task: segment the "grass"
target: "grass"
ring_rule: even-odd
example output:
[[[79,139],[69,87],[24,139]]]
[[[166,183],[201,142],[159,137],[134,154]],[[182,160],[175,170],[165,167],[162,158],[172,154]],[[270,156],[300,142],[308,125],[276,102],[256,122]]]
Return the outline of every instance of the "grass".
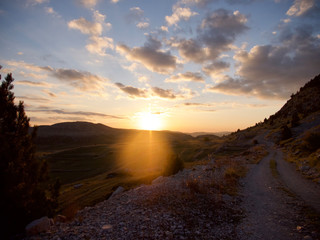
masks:
[[[169,148],[168,153],[179,154],[180,158],[184,160],[186,167],[191,167],[195,165],[195,162],[200,163],[208,161],[208,154],[213,152],[221,143],[221,139],[206,141],[202,139],[168,139],[157,137],[157,133],[153,134],[154,139],[150,139],[148,134],[143,134],[126,139],[119,142],[92,145],[66,146],[42,146],[38,156],[47,160],[49,165],[50,182],[54,182],[56,178],[60,178],[62,185],[61,192],[59,200],[60,204],[59,212],[71,216],[79,209],[92,205],[108,198],[117,187],[121,186],[127,189],[143,184],[149,184],[154,179],[162,174],[161,165],[165,166],[164,155],[159,157],[163,148]],[[143,162],[154,161],[158,169],[149,170]],[[118,160],[121,158],[129,158],[130,161],[126,163]],[[130,148],[124,157],[120,154]],[[130,167],[136,167],[133,171]],[[148,156],[148,160],[143,159]],[[139,169],[144,170],[139,172]]]

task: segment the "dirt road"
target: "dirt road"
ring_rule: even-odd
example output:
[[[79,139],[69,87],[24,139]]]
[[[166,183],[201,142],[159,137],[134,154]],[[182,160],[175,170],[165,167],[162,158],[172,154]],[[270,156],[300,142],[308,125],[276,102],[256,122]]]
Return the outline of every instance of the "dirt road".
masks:
[[[272,143],[265,142],[269,153],[259,164],[251,166],[250,170],[243,182],[244,186],[242,191],[243,199],[243,206],[246,216],[243,221],[239,226],[239,231],[241,239],[276,239],[280,240],[293,239],[318,239],[319,236],[317,232],[309,232],[303,229],[306,224],[306,220],[302,210],[305,204],[319,211],[320,197],[320,188],[311,182],[302,178],[290,163],[284,162],[281,150],[274,147]],[[270,160],[277,162],[273,172],[270,166]]]

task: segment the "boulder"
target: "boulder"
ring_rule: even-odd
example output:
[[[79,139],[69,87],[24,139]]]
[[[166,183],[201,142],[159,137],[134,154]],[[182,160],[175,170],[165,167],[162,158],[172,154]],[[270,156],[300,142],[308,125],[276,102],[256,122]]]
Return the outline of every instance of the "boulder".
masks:
[[[27,236],[30,236],[38,234],[42,232],[47,232],[50,228],[52,222],[53,221],[46,216],[39,219],[35,220],[28,224],[25,228]]]
[[[164,181],[164,177],[162,176],[160,176],[158,177],[152,181],[152,184],[156,184],[160,183]]]
[[[63,223],[67,221],[67,217],[63,215],[58,215],[54,218],[54,222],[57,223]]]
[[[77,189],[83,186],[83,184],[79,183],[80,184],[76,184],[73,186],[75,190],[76,189]]]
[[[119,186],[112,194],[109,199],[110,199],[117,195],[121,193],[125,190],[122,186]]]

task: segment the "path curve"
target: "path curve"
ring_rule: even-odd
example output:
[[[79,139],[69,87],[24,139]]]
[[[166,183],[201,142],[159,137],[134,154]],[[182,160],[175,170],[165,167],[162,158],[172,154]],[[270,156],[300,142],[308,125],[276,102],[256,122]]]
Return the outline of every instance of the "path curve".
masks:
[[[276,155],[277,169],[280,175],[281,179],[291,191],[304,200],[307,205],[313,208],[320,213],[320,186],[316,183],[309,180],[303,177],[300,172],[296,171],[294,166],[290,163],[284,160],[282,151],[280,149],[276,149]]]
[[[283,159],[283,154],[281,150],[274,147],[273,143],[264,140],[258,142],[263,142],[266,146],[267,150],[269,154],[261,160],[259,164],[252,165],[246,177],[243,182],[243,188],[241,193],[243,198],[243,202],[242,206],[245,212],[246,216],[240,225],[238,230],[241,239],[265,239],[263,240],[273,239],[286,240],[303,239],[304,235],[299,232],[299,225],[303,224],[304,219],[301,215],[301,206],[306,204],[319,211],[320,203],[320,187],[308,180],[303,178],[299,172],[295,171],[294,166]],[[277,163],[277,170],[279,175],[272,173],[270,166],[270,160],[274,159]],[[295,193],[297,195],[287,194],[288,190]]]

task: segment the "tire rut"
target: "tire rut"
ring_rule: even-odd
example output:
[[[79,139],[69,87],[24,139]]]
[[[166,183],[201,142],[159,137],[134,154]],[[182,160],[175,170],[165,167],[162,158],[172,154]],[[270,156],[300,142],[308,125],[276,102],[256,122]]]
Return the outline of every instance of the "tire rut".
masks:
[[[317,196],[318,191],[308,191],[307,182],[305,182],[298,177],[292,177],[292,173],[292,169],[286,165],[290,163],[284,162],[281,150],[275,148],[270,143],[266,143],[269,153],[258,165],[252,165],[246,177],[243,181],[243,187],[241,192],[243,199],[242,207],[246,215],[239,227],[238,231],[241,239],[262,239],[266,240],[270,239],[286,240],[303,239],[306,233],[300,231],[299,226],[304,224],[305,217],[301,215],[301,210],[305,204],[301,199],[310,199],[306,203],[309,204],[313,203]],[[277,164],[277,174],[273,174],[270,167],[270,160],[274,160]],[[309,195],[300,194],[301,191],[307,192]],[[295,191],[296,188],[304,188],[303,190]],[[290,193],[292,191],[302,198]],[[316,194],[310,197],[310,192]],[[293,184],[294,189],[290,189]]]

